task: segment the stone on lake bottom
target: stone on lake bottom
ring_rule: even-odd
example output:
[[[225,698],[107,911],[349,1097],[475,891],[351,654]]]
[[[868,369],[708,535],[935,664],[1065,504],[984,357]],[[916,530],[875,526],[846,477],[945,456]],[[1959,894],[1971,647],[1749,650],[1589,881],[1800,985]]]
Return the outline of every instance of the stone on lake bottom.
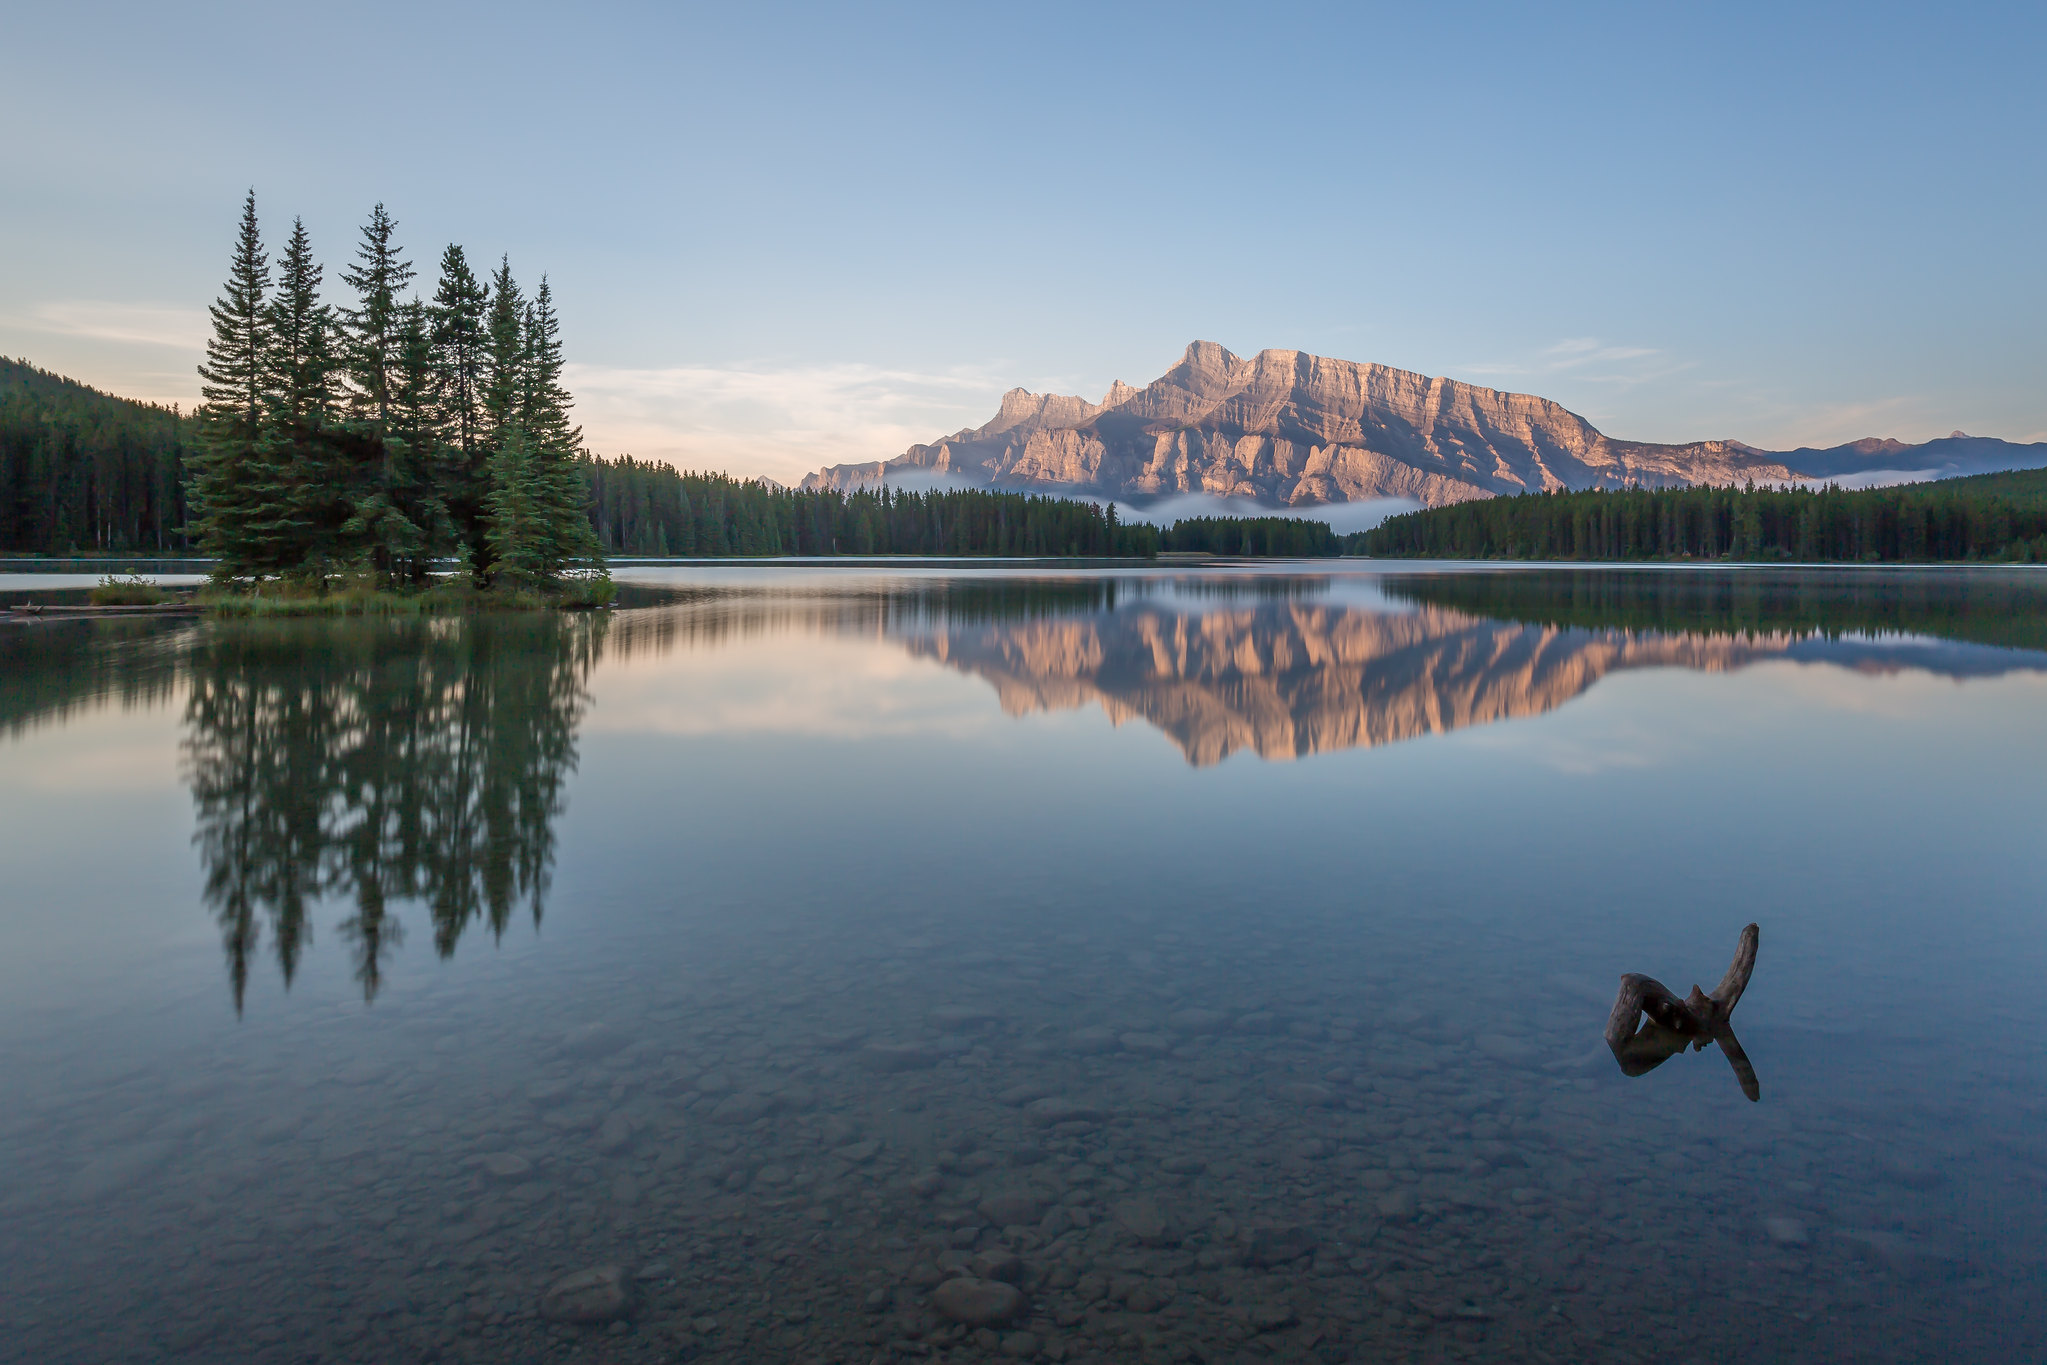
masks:
[[[1120,1045],[1118,1035],[1114,1030],[1100,1027],[1089,1027],[1073,1031],[1067,1038],[1067,1050],[1080,1055],[1091,1055],[1115,1051]]]
[[[1772,1241],[1781,1245],[1805,1245],[1810,1239],[1809,1230],[1804,1222],[1798,1219],[1782,1216],[1773,1216],[1765,1219],[1765,1230]]]
[[[783,1106],[779,1097],[755,1092],[749,1092],[731,1096],[719,1102],[712,1110],[708,1118],[714,1123],[742,1125],[751,1123],[777,1112]]]
[[[561,1049],[564,1055],[581,1059],[593,1059],[606,1056],[622,1048],[626,1041],[624,1036],[603,1023],[593,1023],[569,1031],[563,1038]]]
[[[1013,1252],[999,1247],[976,1253],[966,1267],[973,1277],[985,1280],[993,1280],[1016,1284],[1023,1280],[1024,1268],[1020,1258]]]
[[[629,1284],[625,1270],[621,1266],[611,1265],[575,1272],[555,1282],[541,1298],[540,1314],[549,1321],[587,1325],[608,1322],[623,1317],[630,1307]]]
[[[1320,1107],[1325,1107],[1333,1103],[1335,1095],[1329,1087],[1309,1082],[1288,1082],[1276,1087],[1275,1094],[1280,1098],[1297,1103]]]
[[[1315,1250],[1319,1240],[1311,1230],[1298,1224],[1282,1224],[1257,1227],[1251,1231],[1245,1243],[1244,1258],[1247,1263],[1261,1267],[1278,1267],[1306,1257]]]
[[[1178,1240],[1177,1232],[1171,1219],[1155,1200],[1144,1196],[1118,1202],[1110,1211],[1117,1224],[1139,1241],[1148,1245],[1164,1245]]]
[[[508,1152],[494,1152],[481,1155],[475,1159],[477,1165],[493,1178],[504,1180],[513,1180],[530,1173],[533,1168],[532,1162],[523,1156]]]
[[[979,1204],[977,1211],[989,1224],[998,1227],[1036,1223],[1043,1217],[1047,1201],[1041,1196],[1031,1191],[1003,1191],[992,1194]]]
[[[939,1316],[971,1328],[989,1328],[1007,1324],[1022,1313],[1025,1302],[1022,1292],[1012,1285],[999,1281],[963,1277],[947,1280],[930,1293],[930,1306]]]
[[[859,1055],[861,1060],[872,1069],[883,1072],[898,1072],[935,1066],[941,1056],[937,1050],[918,1043],[872,1043],[861,1049]]]
[[[1026,1113],[1037,1123],[1047,1126],[1076,1121],[1099,1122],[1106,1116],[1100,1108],[1064,1097],[1049,1097],[1028,1103],[1025,1107]]]
[[[1268,1303],[1256,1306],[1251,1310],[1250,1321],[1255,1331],[1262,1332],[1274,1331],[1290,1326],[1299,1319],[1294,1309],[1282,1303]]]

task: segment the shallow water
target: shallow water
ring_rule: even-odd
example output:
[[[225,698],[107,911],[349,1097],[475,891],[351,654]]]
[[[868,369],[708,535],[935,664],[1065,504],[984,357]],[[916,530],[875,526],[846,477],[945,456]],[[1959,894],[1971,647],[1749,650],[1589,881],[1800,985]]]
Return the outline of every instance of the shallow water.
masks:
[[[74,621],[0,627],[0,1361],[709,1360],[2004,1360],[2047,1358],[2042,875],[2047,782],[2047,578],[2022,571],[1341,571],[1295,567],[1067,572],[766,568],[640,570],[617,613],[422,623]],[[1712,985],[1748,921],[1761,924],[1760,964],[1732,1022],[1761,1082],[1752,1104],[1716,1049],[1626,1079],[1601,1037],[1621,972]],[[929,1291],[976,1260],[1025,1290],[1013,1320],[977,1333],[934,1314]],[[541,1297],[564,1274],[620,1266],[630,1304],[607,1325],[548,1322]]]

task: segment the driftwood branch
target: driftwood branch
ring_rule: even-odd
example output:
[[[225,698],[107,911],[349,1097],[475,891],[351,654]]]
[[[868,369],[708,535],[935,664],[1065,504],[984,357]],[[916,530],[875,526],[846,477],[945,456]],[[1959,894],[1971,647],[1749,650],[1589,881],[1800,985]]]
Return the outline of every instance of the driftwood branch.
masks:
[[[1654,978],[1634,973],[1624,974],[1604,1035],[1624,1074],[1640,1076],[1688,1047],[1701,1049],[1711,1040],[1727,1059],[1748,1099],[1759,1100],[1759,1080],[1731,1028],[1731,1013],[1744,992],[1755,967],[1760,931],[1754,923],[1743,928],[1733,961],[1717,987],[1709,995],[1694,984],[1688,997],[1680,998]]]

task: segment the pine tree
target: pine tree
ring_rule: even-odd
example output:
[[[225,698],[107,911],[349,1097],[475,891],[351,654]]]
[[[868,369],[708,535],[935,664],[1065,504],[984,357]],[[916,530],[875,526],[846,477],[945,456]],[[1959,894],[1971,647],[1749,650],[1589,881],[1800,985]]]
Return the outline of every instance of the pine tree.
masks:
[[[324,577],[336,558],[334,531],[348,516],[340,454],[333,442],[340,421],[338,363],[334,352],[336,323],[331,308],[319,298],[324,271],[314,258],[302,219],[295,219],[292,234],[280,261],[277,291],[268,311],[271,342],[268,359],[269,419],[267,450],[278,478],[279,511],[290,532],[285,568]]]
[[[356,265],[342,272],[341,281],[357,293],[357,307],[345,311],[349,330],[348,367],[354,389],[351,395],[357,418],[383,423],[388,421],[391,398],[401,358],[402,292],[416,274],[392,241],[396,225],[380,202],[362,229]]]
[[[208,308],[214,329],[199,374],[204,402],[197,411],[199,444],[191,487],[192,531],[203,552],[217,558],[216,577],[229,578],[270,567],[265,538],[258,523],[265,510],[266,487],[273,483],[263,448],[272,336],[266,301],[271,281],[251,188],[246,199],[227,281],[219,299]]]
[[[528,588],[546,585],[553,577],[541,474],[531,445],[517,420],[505,424],[490,463],[490,489],[487,496],[487,539],[490,572],[493,582]]]
[[[413,455],[402,439],[392,440],[391,420],[394,395],[402,376],[405,319],[401,293],[415,273],[393,242],[396,225],[380,202],[362,229],[356,264],[342,273],[342,281],[357,293],[356,307],[345,310],[354,461],[351,495],[352,513],[343,529],[349,541],[369,552],[374,567],[384,576],[400,572],[400,562],[425,552],[427,533],[408,512],[409,492],[419,483],[420,470],[400,465]]]
[[[502,445],[506,427],[517,418],[521,404],[526,357],[525,304],[510,270],[507,256],[493,276],[489,290],[487,367],[483,399],[488,447],[495,453]]]
[[[544,275],[538,291],[525,311],[519,419],[535,468],[535,485],[547,546],[550,578],[582,562],[601,567],[601,548],[587,513],[588,478],[581,461],[582,433],[570,417],[571,396],[561,382],[565,365],[549,282]]]
[[[492,452],[485,408],[486,387],[490,376],[489,290],[474,274],[461,247],[451,244],[443,253],[439,283],[432,305],[432,351],[439,382],[438,425],[449,452],[443,466],[442,493],[460,540],[469,552],[473,574],[483,578],[489,561],[486,533],[489,460]]]
[[[394,546],[392,574],[418,586],[430,576],[432,561],[456,545],[456,530],[443,495],[454,456],[442,437],[441,376],[435,363],[429,309],[417,297],[400,307],[398,361],[392,392],[387,440],[392,453],[390,498],[417,532],[402,549]]]

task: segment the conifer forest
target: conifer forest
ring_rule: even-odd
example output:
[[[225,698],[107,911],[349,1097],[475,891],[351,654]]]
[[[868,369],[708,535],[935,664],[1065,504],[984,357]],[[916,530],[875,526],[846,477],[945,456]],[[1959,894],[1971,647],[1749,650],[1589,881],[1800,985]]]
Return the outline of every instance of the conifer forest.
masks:
[[[1348,538],[1351,552],[1380,557],[1605,561],[1669,559],[1808,562],[2047,561],[2047,471],[2034,469],[1871,489],[1711,487],[1547,493],[1485,499],[1404,514]]]

